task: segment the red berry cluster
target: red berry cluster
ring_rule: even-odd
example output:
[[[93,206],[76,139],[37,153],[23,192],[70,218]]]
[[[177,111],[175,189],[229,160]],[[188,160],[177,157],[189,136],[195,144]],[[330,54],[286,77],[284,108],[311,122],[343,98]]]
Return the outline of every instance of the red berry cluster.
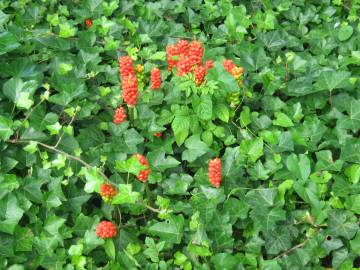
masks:
[[[207,71],[206,67],[202,66],[196,66],[195,71],[194,69],[195,82],[197,86],[200,86],[204,80],[205,74],[206,76]]]
[[[153,68],[150,73],[151,87],[152,90],[156,90],[156,89],[160,88],[162,80],[161,77],[161,72],[159,68]]]
[[[179,40],[177,44],[172,44],[167,46],[166,51],[166,57],[168,65],[168,70],[172,70],[176,66],[179,76],[192,72],[194,73],[196,85],[199,86],[203,81],[208,69],[213,67],[213,62],[210,60],[206,61],[205,66],[201,66],[204,52],[204,49],[202,45],[199,41],[193,41],[190,43],[186,40]]]
[[[122,83],[122,96],[126,104],[130,106],[132,106],[136,105],[137,101],[138,93],[138,84],[135,70],[133,66],[133,62],[130,56],[124,56],[119,58],[119,70]]]
[[[126,119],[126,111],[124,107],[123,106],[119,106],[115,111],[113,122],[113,123],[118,124],[124,122]]]
[[[209,180],[212,186],[217,188],[220,187],[221,182],[222,178],[221,171],[221,161],[219,158],[215,158],[215,159],[210,160],[208,166],[208,174]]]
[[[148,178],[149,172],[150,174],[149,164],[145,157],[143,155],[139,154],[134,154],[133,156],[137,158],[140,163],[141,164],[146,166],[147,168],[144,170],[140,171],[138,175],[137,176],[138,180],[142,182],[146,182]]]
[[[233,76],[236,80],[240,79],[241,75],[244,73],[244,69],[245,68],[236,66],[236,64],[231,60],[226,59],[223,63],[224,67],[229,73],[233,75]]]
[[[109,221],[101,221],[96,228],[96,234],[101,238],[111,238],[116,236],[117,232],[117,230],[116,225]]]
[[[162,132],[157,132],[153,134],[154,136],[159,138],[162,137]]]
[[[102,184],[100,187],[100,194],[102,198],[106,201],[111,201],[113,197],[115,197],[117,195],[117,191],[112,185],[108,184]]]
[[[212,60],[206,60],[205,64],[205,68],[208,69],[213,68],[214,64]]]
[[[86,19],[85,22],[87,28],[90,28],[92,25],[92,20],[90,19]]]

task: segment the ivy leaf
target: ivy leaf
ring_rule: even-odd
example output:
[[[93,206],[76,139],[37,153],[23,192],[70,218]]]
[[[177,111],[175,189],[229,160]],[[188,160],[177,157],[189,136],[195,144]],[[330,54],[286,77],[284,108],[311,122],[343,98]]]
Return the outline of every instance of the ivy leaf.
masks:
[[[8,32],[4,32],[0,33],[0,55],[2,55],[13,50],[14,50],[20,46],[20,43],[18,43],[16,38],[12,33]]]
[[[249,159],[253,162],[254,162],[264,154],[263,151],[263,141],[261,138],[257,138],[249,141],[247,140],[243,140],[240,145],[240,152],[247,155]]]
[[[138,192],[133,192],[132,189],[132,185],[130,184],[119,184],[118,187],[118,191],[117,195],[113,198],[112,203],[113,204],[134,204],[137,202],[140,197],[140,193]]]
[[[3,232],[10,234],[13,234],[18,223],[24,213],[24,211],[20,206],[18,199],[13,194],[9,194],[4,198],[0,201],[0,208],[1,212],[0,217],[0,231]]]
[[[346,239],[352,239],[358,231],[359,229],[357,222],[357,220],[355,216],[349,215],[345,212],[338,209],[332,209],[328,214],[328,229],[330,234],[336,236],[341,236],[345,238]]]
[[[210,120],[212,117],[212,107],[213,109],[212,101],[211,97],[207,95],[202,94],[200,97],[194,96],[192,102],[194,110],[198,117],[203,120]]]
[[[175,115],[175,117],[171,125],[172,129],[174,133],[177,145],[182,145],[185,140],[188,136],[189,135],[190,121],[190,117],[185,115]]]
[[[35,81],[30,81],[24,82],[22,79],[14,77],[6,82],[4,85],[4,93],[9,99],[15,103],[18,108],[20,108],[29,109],[32,105],[34,103],[32,99],[30,98],[35,91],[37,87],[37,82]]]
[[[12,125],[13,124],[12,120],[4,116],[0,115],[0,138],[3,140],[8,140],[11,136],[13,134]]]
[[[179,216],[172,215],[167,221],[161,222],[157,222],[150,226],[148,229],[149,234],[160,237],[160,239],[167,242],[176,244],[180,243],[183,236],[184,219],[182,215],[177,215]]]
[[[287,161],[286,161],[288,169],[294,174],[294,176],[300,179],[307,180],[309,176],[311,171],[309,158],[306,155],[300,154],[298,158],[295,154],[290,154],[292,155],[288,156]]]
[[[314,86],[317,91],[322,91],[324,90],[333,91],[334,89],[341,88],[346,85],[347,82],[350,77],[351,73],[346,71],[323,71],[320,75],[316,82]]]
[[[84,175],[86,180],[86,183],[84,188],[85,192],[90,193],[95,192],[93,191],[99,192],[101,183],[104,183],[104,180],[100,174],[98,173],[97,168],[91,168],[89,169],[85,167],[82,167],[81,172],[78,174],[83,175]]]
[[[167,169],[176,167],[181,163],[173,157],[171,156],[169,156],[165,158],[165,152],[161,150],[154,150],[156,151],[149,152],[147,157],[151,167],[157,170],[162,172],[166,170]]]
[[[188,138],[185,142],[185,147],[188,149],[182,152],[182,159],[191,162],[195,161],[197,158],[203,155],[210,150],[208,146],[205,143],[201,141],[200,136],[197,134]]]
[[[229,114],[229,109],[227,105],[223,103],[217,103],[214,110],[217,117],[224,122],[228,123],[230,115]]]
[[[275,116],[276,118],[277,119],[273,120],[273,124],[277,126],[286,127],[290,127],[294,126],[294,125],[291,119],[285,114],[281,112],[275,112]]]
[[[225,27],[226,25],[228,31],[232,37],[233,37],[237,40],[241,41],[246,33],[247,33],[247,28],[250,24],[250,21],[246,15],[246,9],[244,5],[233,7],[227,16],[225,20]]]
[[[338,37],[340,41],[344,41],[348,39],[352,36],[353,32],[353,27],[350,25],[342,25],[339,30],[338,35]]]
[[[138,175],[140,171],[144,170],[148,167],[146,166],[141,164],[137,158],[133,156],[128,159],[123,161],[117,160],[115,163],[115,168],[120,172],[129,173],[134,175]]]

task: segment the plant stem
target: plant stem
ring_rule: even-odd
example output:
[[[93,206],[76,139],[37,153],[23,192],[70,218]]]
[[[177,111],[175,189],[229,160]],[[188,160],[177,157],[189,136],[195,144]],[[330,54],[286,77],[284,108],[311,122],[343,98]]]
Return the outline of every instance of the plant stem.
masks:
[[[282,253],[274,258],[274,260],[276,260],[282,258],[284,256],[285,256],[295,250],[304,246],[308,241],[308,239],[305,240],[305,241],[301,243],[296,245]]]
[[[77,161],[89,169],[94,167],[92,166],[83,160],[79,157],[72,155],[63,151],[59,149],[54,146],[49,145],[41,142],[36,141],[37,144],[52,151],[63,155],[70,159]],[[29,140],[9,140],[6,142],[14,144],[24,144],[32,142]],[[103,172],[99,171],[99,174],[105,179],[110,182],[111,182],[109,179]]]

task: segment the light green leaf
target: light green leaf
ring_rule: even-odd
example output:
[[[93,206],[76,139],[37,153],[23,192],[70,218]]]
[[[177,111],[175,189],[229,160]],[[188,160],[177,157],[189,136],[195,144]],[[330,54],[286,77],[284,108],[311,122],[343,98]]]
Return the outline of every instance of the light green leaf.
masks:
[[[277,119],[273,120],[273,124],[277,126],[286,127],[290,127],[294,126],[294,125],[291,119],[285,114],[281,112],[275,112],[275,116],[276,118]]]
[[[13,123],[12,120],[4,116],[0,115],[0,138],[3,140],[8,140],[11,136],[13,133],[12,127]]]
[[[177,215],[179,216],[171,216],[167,221],[163,222],[158,222],[152,225],[148,228],[148,232],[152,235],[160,237],[161,240],[171,243],[180,243],[183,235],[184,219],[182,215]]]
[[[185,147],[188,149],[182,152],[182,159],[191,162],[195,161],[197,158],[203,155],[210,150],[208,146],[203,142],[201,140],[199,135],[198,134],[192,136],[185,141]]]
[[[112,203],[113,204],[134,204],[137,202],[140,197],[140,193],[138,192],[133,192],[132,189],[132,185],[130,184],[119,184],[118,187],[118,191],[117,195],[113,198]]]
[[[192,102],[193,108],[198,117],[203,120],[210,120],[212,117],[212,111],[213,109],[212,100],[210,96],[202,94],[200,97],[194,96],[192,100]]]
[[[339,30],[338,35],[338,37],[340,41],[344,41],[348,39],[352,36],[353,32],[353,27],[350,25],[342,25]]]

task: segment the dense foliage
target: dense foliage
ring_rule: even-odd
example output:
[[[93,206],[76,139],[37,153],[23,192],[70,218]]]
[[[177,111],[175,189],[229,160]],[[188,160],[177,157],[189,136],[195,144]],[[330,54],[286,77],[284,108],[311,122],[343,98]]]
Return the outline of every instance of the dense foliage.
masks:
[[[359,0],[219,0],[166,0],[156,1],[134,0],[1,0],[0,8],[0,269],[162,269],[250,269],[279,270],[354,269],[359,266],[360,246],[359,218],[360,212],[360,93],[359,89],[360,43]]]

